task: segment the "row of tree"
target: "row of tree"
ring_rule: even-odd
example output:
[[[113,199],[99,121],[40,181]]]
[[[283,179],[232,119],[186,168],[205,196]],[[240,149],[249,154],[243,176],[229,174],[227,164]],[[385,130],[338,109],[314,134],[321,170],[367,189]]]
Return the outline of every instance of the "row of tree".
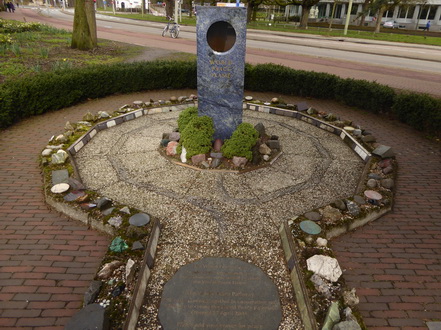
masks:
[[[94,0],[75,0],[75,11],[72,41],[71,47],[82,50],[89,50],[97,47],[97,37],[94,4]],[[278,5],[284,7],[288,5],[300,5],[302,8],[302,13],[300,21],[300,27],[307,27],[309,15],[311,8],[319,3],[320,0],[243,0],[246,4],[248,10],[247,15],[248,22],[255,20],[257,11],[261,5]],[[418,0],[366,0],[363,4],[362,11],[357,15],[360,19],[360,27],[364,24],[365,18],[368,13],[376,13],[376,22],[375,33],[380,31],[381,18],[386,11],[397,6],[408,6],[417,4]],[[166,15],[172,17],[174,12],[175,0],[165,0],[166,6]],[[192,0],[184,0],[183,7],[189,9],[191,14],[192,8]],[[212,5],[217,4],[214,1]]]

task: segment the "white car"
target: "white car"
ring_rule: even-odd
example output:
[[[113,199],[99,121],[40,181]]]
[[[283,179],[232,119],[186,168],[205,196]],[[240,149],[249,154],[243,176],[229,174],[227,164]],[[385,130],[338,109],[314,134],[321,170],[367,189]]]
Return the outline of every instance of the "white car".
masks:
[[[383,27],[386,28],[390,28],[394,29],[395,28],[399,28],[399,23],[394,20],[390,20],[383,23]]]

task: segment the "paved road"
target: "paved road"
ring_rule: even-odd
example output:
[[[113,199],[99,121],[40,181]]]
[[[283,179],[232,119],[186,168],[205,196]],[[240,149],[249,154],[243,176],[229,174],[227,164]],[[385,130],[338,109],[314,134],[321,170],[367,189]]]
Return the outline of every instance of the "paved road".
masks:
[[[306,38],[302,35],[293,33],[280,33],[257,32],[249,30],[248,35],[246,61],[253,64],[270,62],[283,65],[297,69],[331,73],[344,78],[364,79],[388,85],[398,89],[411,90],[430,94],[441,97],[441,47],[407,45],[374,41],[327,38],[316,36]],[[156,23],[107,18],[103,21],[103,15],[98,15],[98,36],[102,38],[145,46],[191,53],[196,54],[196,46],[194,32],[194,27],[182,27],[181,39],[164,38],[159,35],[163,24]],[[20,20],[25,19],[29,21],[42,21],[60,28],[72,29],[72,15],[62,13],[57,10],[42,10],[40,14],[36,9],[22,9],[15,11]],[[0,17],[10,17],[14,14],[0,13]]]

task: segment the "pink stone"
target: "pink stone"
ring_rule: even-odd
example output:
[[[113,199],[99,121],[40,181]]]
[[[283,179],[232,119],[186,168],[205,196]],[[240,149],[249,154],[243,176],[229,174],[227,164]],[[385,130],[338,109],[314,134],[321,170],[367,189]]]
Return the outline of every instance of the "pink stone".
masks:
[[[219,138],[218,138],[214,141],[214,145],[213,148],[215,152],[220,152],[221,150],[222,144],[223,146],[223,141]]]
[[[244,157],[240,157],[234,156],[232,160],[233,163],[235,167],[242,167],[246,165],[247,161],[248,160]]]
[[[174,141],[172,141],[167,144],[166,153],[168,156],[172,156],[176,155],[176,151],[178,144],[178,142]]]
[[[373,200],[377,200],[377,201],[382,199],[382,195],[379,193],[375,191],[371,190],[366,190],[364,193],[365,196],[369,199]]]
[[[199,155],[195,155],[191,157],[191,162],[192,160],[193,165],[199,165],[203,162],[206,161],[206,155],[204,154],[197,154]]]

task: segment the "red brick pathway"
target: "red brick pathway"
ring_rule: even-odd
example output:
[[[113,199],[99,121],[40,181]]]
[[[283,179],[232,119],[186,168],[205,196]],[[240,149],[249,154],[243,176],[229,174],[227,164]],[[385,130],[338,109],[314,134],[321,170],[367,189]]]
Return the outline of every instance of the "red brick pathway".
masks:
[[[37,159],[50,136],[59,133],[67,120],[76,121],[87,111],[111,110],[138,99],[163,99],[173,94],[188,95],[190,91],[167,91],[118,96],[92,101],[67,109],[26,120],[0,133],[0,327],[13,328],[41,328],[45,329],[62,328],[70,316],[76,312],[81,305],[83,294],[94,275],[109,242],[108,238],[86,228],[80,224],[48,209],[44,202],[42,192],[42,181]],[[348,285],[356,288],[361,300],[359,307],[369,329],[425,329],[425,320],[441,320],[441,146],[426,139],[418,133],[402,124],[329,102],[308,100],[311,105],[352,120],[370,131],[384,144],[394,146],[399,164],[396,201],[393,212],[362,228],[332,241],[332,246],[343,269]],[[294,102],[294,98],[284,97],[287,102]]]

